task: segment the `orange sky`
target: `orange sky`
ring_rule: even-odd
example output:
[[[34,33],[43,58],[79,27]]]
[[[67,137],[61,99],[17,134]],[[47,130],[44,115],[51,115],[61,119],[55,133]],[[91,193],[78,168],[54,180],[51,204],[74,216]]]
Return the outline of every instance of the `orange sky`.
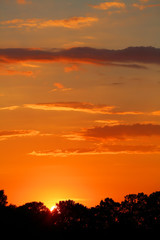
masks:
[[[71,199],[90,207],[99,203],[102,199],[109,197],[116,201],[122,201],[124,196],[130,193],[143,192],[147,194],[159,190],[160,156],[160,73],[159,69],[160,61],[160,37],[159,28],[160,0],[131,0],[111,1],[61,0],[57,1],[27,0],[2,0],[0,4],[0,29],[1,33],[0,54],[0,166],[0,189],[4,189],[9,203],[20,205],[32,201],[42,201],[49,208],[62,200]]]

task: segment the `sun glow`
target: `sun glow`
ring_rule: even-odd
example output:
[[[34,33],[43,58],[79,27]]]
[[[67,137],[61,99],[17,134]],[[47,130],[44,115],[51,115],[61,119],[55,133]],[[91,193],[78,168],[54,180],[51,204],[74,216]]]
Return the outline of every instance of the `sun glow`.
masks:
[[[51,207],[50,210],[51,212],[55,210],[57,207],[56,205],[55,205]]]

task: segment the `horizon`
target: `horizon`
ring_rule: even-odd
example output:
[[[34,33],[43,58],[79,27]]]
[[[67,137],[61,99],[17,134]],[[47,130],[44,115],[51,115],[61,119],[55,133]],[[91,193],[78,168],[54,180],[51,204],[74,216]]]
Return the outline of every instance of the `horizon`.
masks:
[[[96,205],[92,206],[88,206],[82,203],[80,199],[61,199],[57,202],[51,204],[47,206],[44,202],[40,201],[40,199],[35,201],[33,200],[29,202],[24,202],[18,205],[17,205],[13,203],[8,202],[8,197],[4,189],[3,190],[0,190],[1,191],[3,192],[3,194],[6,198],[4,206],[6,207],[10,207],[15,206],[17,208],[21,207],[27,204],[34,203],[41,203],[48,209],[52,212],[60,203],[65,202],[71,201],[75,204],[79,204],[84,206],[85,207],[89,209],[95,208],[100,205],[102,201],[111,200],[115,203],[123,204],[126,200],[127,198],[125,197],[130,197],[130,198],[134,197],[138,198],[137,197],[142,194],[145,197],[150,198],[152,195],[157,194],[157,196],[160,192],[160,191],[151,192],[150,194],[147,194],[143,192],[135,193],[129,193],[126,195],[122,197],[124,198],[120,201],[116,201],[116,200],[111,198],[111,197],[106,196],[105,198],[100,200]],[[3,207],[3,204],[2,205]]]
[[[160,168],[160,69],[160,34],[159,30],[160,0],[122,0],[118,1],[106,0],[68,0],[51,1],[47,0],[2,0],[0,4],[0,30],[1,34],[0,51],[0,162],[0,189],[4,189],[11,204],[20,205],[24,202],[41,201],[49,208],[62,200],[71,199],[89,207],[94,206],[107,197],[111,198],[120,203],[127,194],[144,192],[146,195],[159,190],[160,182],[159,176]]]

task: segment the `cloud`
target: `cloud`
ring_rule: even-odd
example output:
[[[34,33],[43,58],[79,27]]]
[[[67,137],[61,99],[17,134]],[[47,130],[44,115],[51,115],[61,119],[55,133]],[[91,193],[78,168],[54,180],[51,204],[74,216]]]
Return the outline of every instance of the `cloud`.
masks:
[[[22,63],[22,66],[26,67],[35,68],[39,68],[40,66],[33,64],[26,63]]]
[[[147,137],[156,136],[160,137],[160,125],[148,124],[141,124],[137,123],[139,124],[128,125],[124,125],[124,124],[110,126],[106,125],[101,127],[99,126],[83,130],[84,131],[78,134],[85,139],[101,140],[114,139],[125,139],[137,137]]]
[[[38,62],[47,63],[51,62],[72,63],[72,64],[83,63],[95,64],[119,66],[124,67],[144,68],[144,66],[140,66],[134,63],[149,64],[160,64],[160,49],[152,47],[131,47],[124,49],[118,50],[100,49],[85,47],[74,47],[76,48],[62,49],[57,49],[49,50],[26,48],[14,48],[0,49],[0,63],[11,63]],[[127,63],[126,65],[123,63]]]
[[[64,48],[79,47],[80,47],[86,44],[84,43],[86,42],[78,41],[71,41],[69,42],[68,42],[64,44],[63,45]]]
[[[100,114],[106,114],[114,108],[114,106],[102,105],[96,105],[91,103],[81,102],[57,102],[55,103],[49,103],[31,104],[25,104],[24,107],[34,109],[40,110],[44,110],[49,111],[49,110],[54,111],[71,111],[88,113],[95,114],[99,113]]]
[[[65,67],[64,70],[67,74],[68,73],[74,71],[79,71],[79,66],[77,64],[73,64],[72,66]]]
[[[103,147],[106,151],[115,153],[119,153],[134,154],[138,154],[155,153],[160,153],[160,146],[154,145],[146,145],[148,144],[144,145],[124,145],[120,144],[122,145],[112,144],[114,145],[103,145]]]
[[[30,2],[32,1],[24,0],[16,0],[17,4],[24,5],[32,3]]]
[[[147,154],[160,153],[160,146],[150,145],[130,145],[126,146],[122,145],[105,145],[107,146],[102,146],[104,147],[100,149],[96,148],[98,149],[75,149],[63,150],[59,149],[52,151],[33,151],[28,155],[39,157],[47,157],[45,156],[52,157],[62,157],[81,156],[88,156],[99,155],[118,154]]]
[[[69,91],[73,89],[71,88],[65,88],[63,84],[56,82],[58,83],[54,83],[53,86],[56,87],[51,90],[48,92],[62,91]]]
[[[0,67],[0,76],[12,76],[17,75],[26,76],[30,77],[34,75],[34,72],[29,70],[25,71],[27,70],[20,70],[18,69],[20,68],[16,69],[17,66],[16,65],[14,66],[15,65],[11,66],[13,65],[8,66],[5,64],[1,64]],[[24,64],[26,63],[22,64],[24,63],[21,64],[26,67],[31,67],[30,64]]]
[[[19,108],[19,106],[10,106],[6,107],[2,107],[1,106],[0,111],[3,110],[15,110]]]
[[[118,115],[139,115],[148,114],[148,113],[137,111],[122,111],[124,112],[120,111],[113,111],[107,114]]]
[[[132,111],[119,111],[113,110],[117,107],[103,104],[95,104],[84,102],[57,102],[53,103],[45,103],[29,104],[25,104],[24,106],[25,108],[29,108],[37,110],[56,111],[71,111],[88,113],[93,114],[99,114],[118,115],[140,115],[145,114],[144,112]]]
[[[134,3],[133,2],[132,6],[138,8],[140,10],[144,10],[145,8],[149,8],[156,7],[160,6],[160,4],[151,4],[147,5]],[[140,1],[143,2],[148,2],[146,1]]]
[[[79,135],[80,134],[72,133],[69,134],[65,134],[61,136],[69,140],[74,141],[84,141],[84,137]]]
[[[118,107],[104,104],[96,104],[85,102],[55,102],[53,103],[45,103],[29,104],[25,104],[21,106],[11,106],[1,107],[0,110],[15,110],[20,107],[25,108],[29,108],[34,110],[55,111],[71,111],[87,113],[94,114],[115,115],[141,115],[160,116],[160,111],[147,112],[133,111],[117,111],[116,108]],[[106,124],[108,126],[119,125],[120,122],[121,124],[121,121],[113,120],[97,120],[94,122],[100,123],[104,125]],[[60,91],[66,91],[73,90],[70,88],[65,88],[63,84],[57,82],[52,85],[56,87],[49,92]],[[4,96],[2,93],[0,96]]]
[[[58,83],[54,83],[54,86],[58,88],[59,89],[64,89],[64,86],[60,83],[56,82]]]
[[[9,138],[16,137],[22,137],[35,136],[39,134],[39,131],[33,130],[11,130],[5,131],[1,130],[0,133],[0,140],[5,140]]]
[[[152,115],[156,116],[160,116],[160,111],[156,111],[152,112]]]
[[[24,71],[14,70],[4,69],[2,70],[1,70],[0,74],[1,76],[16,75],[28,76],[32,76],[34,74],[33,71]]]
[[[126,7],[125,3],[117,2],[103,2],[105,3],[101,3],[97,5],[88,5],[91,6],[93,8],[100,9],[101,10],[105,10],[112,9],[113,7],[113,9],[117,8],[120,9],[124,9]]]
[[[119,125],[121,122],[122,121],[114,120],[95,120],[96,123],[99,123],[104,125],[111,126]]]
[[[53,19],[47,20],[34,18],[30,19],[14,19],[6,21],[1,21],[0,23],[1,27],[16,28],[38,28],[57,27],[62,27],[70,29],[77,29],[90,26],[93,25],[91,24],[98,21],[98,18],[94,17],[73,17],[71,18],[65,19],[51,20]]]
[[[72,17],[72,18],[60,20],[52,20],[46,21],[41,24],[41,27],[62,27],[74,29],[83,27],[90,26],[93,22],[97,22],[98,20],[98,18],[92,17]]]

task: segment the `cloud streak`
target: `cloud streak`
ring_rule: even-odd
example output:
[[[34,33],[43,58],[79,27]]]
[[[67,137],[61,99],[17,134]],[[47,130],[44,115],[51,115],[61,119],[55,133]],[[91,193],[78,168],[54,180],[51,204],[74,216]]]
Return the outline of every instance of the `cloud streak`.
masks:
[[[70,111],[88,113],[95,114],[99,113],[100,114],[106,114],[114,108],[114,106],[101,105],[97,105],[89,103],[83,102],[58,102],[56,103],[49,103],[31,104],[25,104],[24,107],[38,110],[55,111]]]
[[[110,126],[106,125],[101,127],[95,127],[87,129],[80,133],[78,134],[82,137],[84,137],[84,139],[102,140],[113,139],[125,139],[137,137],[147,137],[156,136],[160,137],[160,125],[146,124],[141,124],[137,123],[139,124],[128,125],[124,125],[124,124]]]
[[[53,20],[52,19],[48,20],[34,18],[30,19],[14,19],[6,21],[1,21],[0,24],[1,27],[14,28],[32,28],[30,29],[36,28],[40,28],[57,27],[61,27],[71,29],[77,29],[90,26],[94,23],[98,21],[98,18],[94,17],[71,17],[73,18]]]
[[[160,116],[160,111],[156,111],[152,112],[152,115],[155,116]]]
[[[15,70],[5,69],[1,69],[0,75],[3,76],[11,76],[15,75],[28,76],[28,77],[33,76],[34,72],[33,74],[33,71],[23,71]]]
[[[117,115],[140,115],[145,114],[144,112],[134,111],[118,111],[116,110],[116,106],[111,106],[103,104],[96,104],[84,102],[56,102],[54,103],[45,103],[29,104],[25,104],[24,107],[36,110],[55,111],[70,111],[87,113],[92,114],[98,114]]]
[[[146,8],[159,7],[160,5],[160,4],[151,4],[147,5],[134,3],[133,5],[132,3],[132,6],[138,8],[140,10],[144,10]],[[144,0],[144,2],[145,2],[145,1]]]
[[[8,106],[6,107],[2,107],[1,106],[0,111],[7,110],[12,110],[10,111],[15,110],[19,108],[19,106]]]
[[[17,4],[24,5],[32,3],[30,2],[32,1],[24,0],[16,0]]]
[[[63,150],[59,149],[52,151],[33,151],[28,155],[39,157],[72,157],[77,156],[81,157],[86,156],[104,155],[113,154],[147,154],[160,153],[160,146],[150,145],[130,145],[126,146],[120,145],[105,145],[107,146],[103,146],[103,148],[99,149],[77,149]]]
[[[68,66],[64,68],[64,71],[68,73],[74,71],[79,71],[79,66],[76,64],[72,64],[72,66]]]
[[[21,48],[14,48],[0,49],[0,63],[14,63],[35,62],[48,63],[52,62],[71,63],[81,63],[96,64],[126,67],[145,68],[145,65],[136,65],[139,64],[160,64],[160,49],[152,47],[131,47],[124,49],[118,50],[100,49],[85,47],[76,47],[74,48],[64,49],[42,50],[44,49]]]
[[[65,91],[69,91],[73,89],[72,88],[68,88],[64,87],[64,85],[60,83],[57,82],[53,84],[54,88],[48,92],[64,91],[65,93]]]
[[[0,134],[0,140],[4,140],[15,137],[22,137],[35,136],[39,134],[39,131],[33,130],[14,130],[2,131],[1,129]]]
[[[68,111],[79,112],[91,114],[96,114],[113,115],[122,115],[120,116],[127,115],[141,115],[156,116],[160,116],[160,112],[159,110],[151,112],[133,111],[117,111],[116,108],[118,107],[104,104],[95,104],[87,102],[54,102],[52,103],[43,103],[29,104],[25,104],[21,106],[12,106],[0,107],[0,111],[5,110],[15,110],[19,108],[28,108],[33,110],[52,111]],[[61,91],[66,91],[73,90],[70,88],[65,88],[63,84],[57,82],[52,85],[56,88],[54,88],[48,92]],[[119,121],[115,120],[111,121],[105,120],[99,120],[95,121],[98,123],[102,123],[104,126],[106,122],[107,127],[109,125],[119,125]],[[3,96],[3,95],[4,94],[0,95]]]
[[[126,7],[125,3],[117,2],[103,2],[105,3],[101,3],[97,5],[88,5],[91,6],[93,8],[102,10],[115,9],[115,8],[118,9],[116,8],[120,9],[124,9]]]

